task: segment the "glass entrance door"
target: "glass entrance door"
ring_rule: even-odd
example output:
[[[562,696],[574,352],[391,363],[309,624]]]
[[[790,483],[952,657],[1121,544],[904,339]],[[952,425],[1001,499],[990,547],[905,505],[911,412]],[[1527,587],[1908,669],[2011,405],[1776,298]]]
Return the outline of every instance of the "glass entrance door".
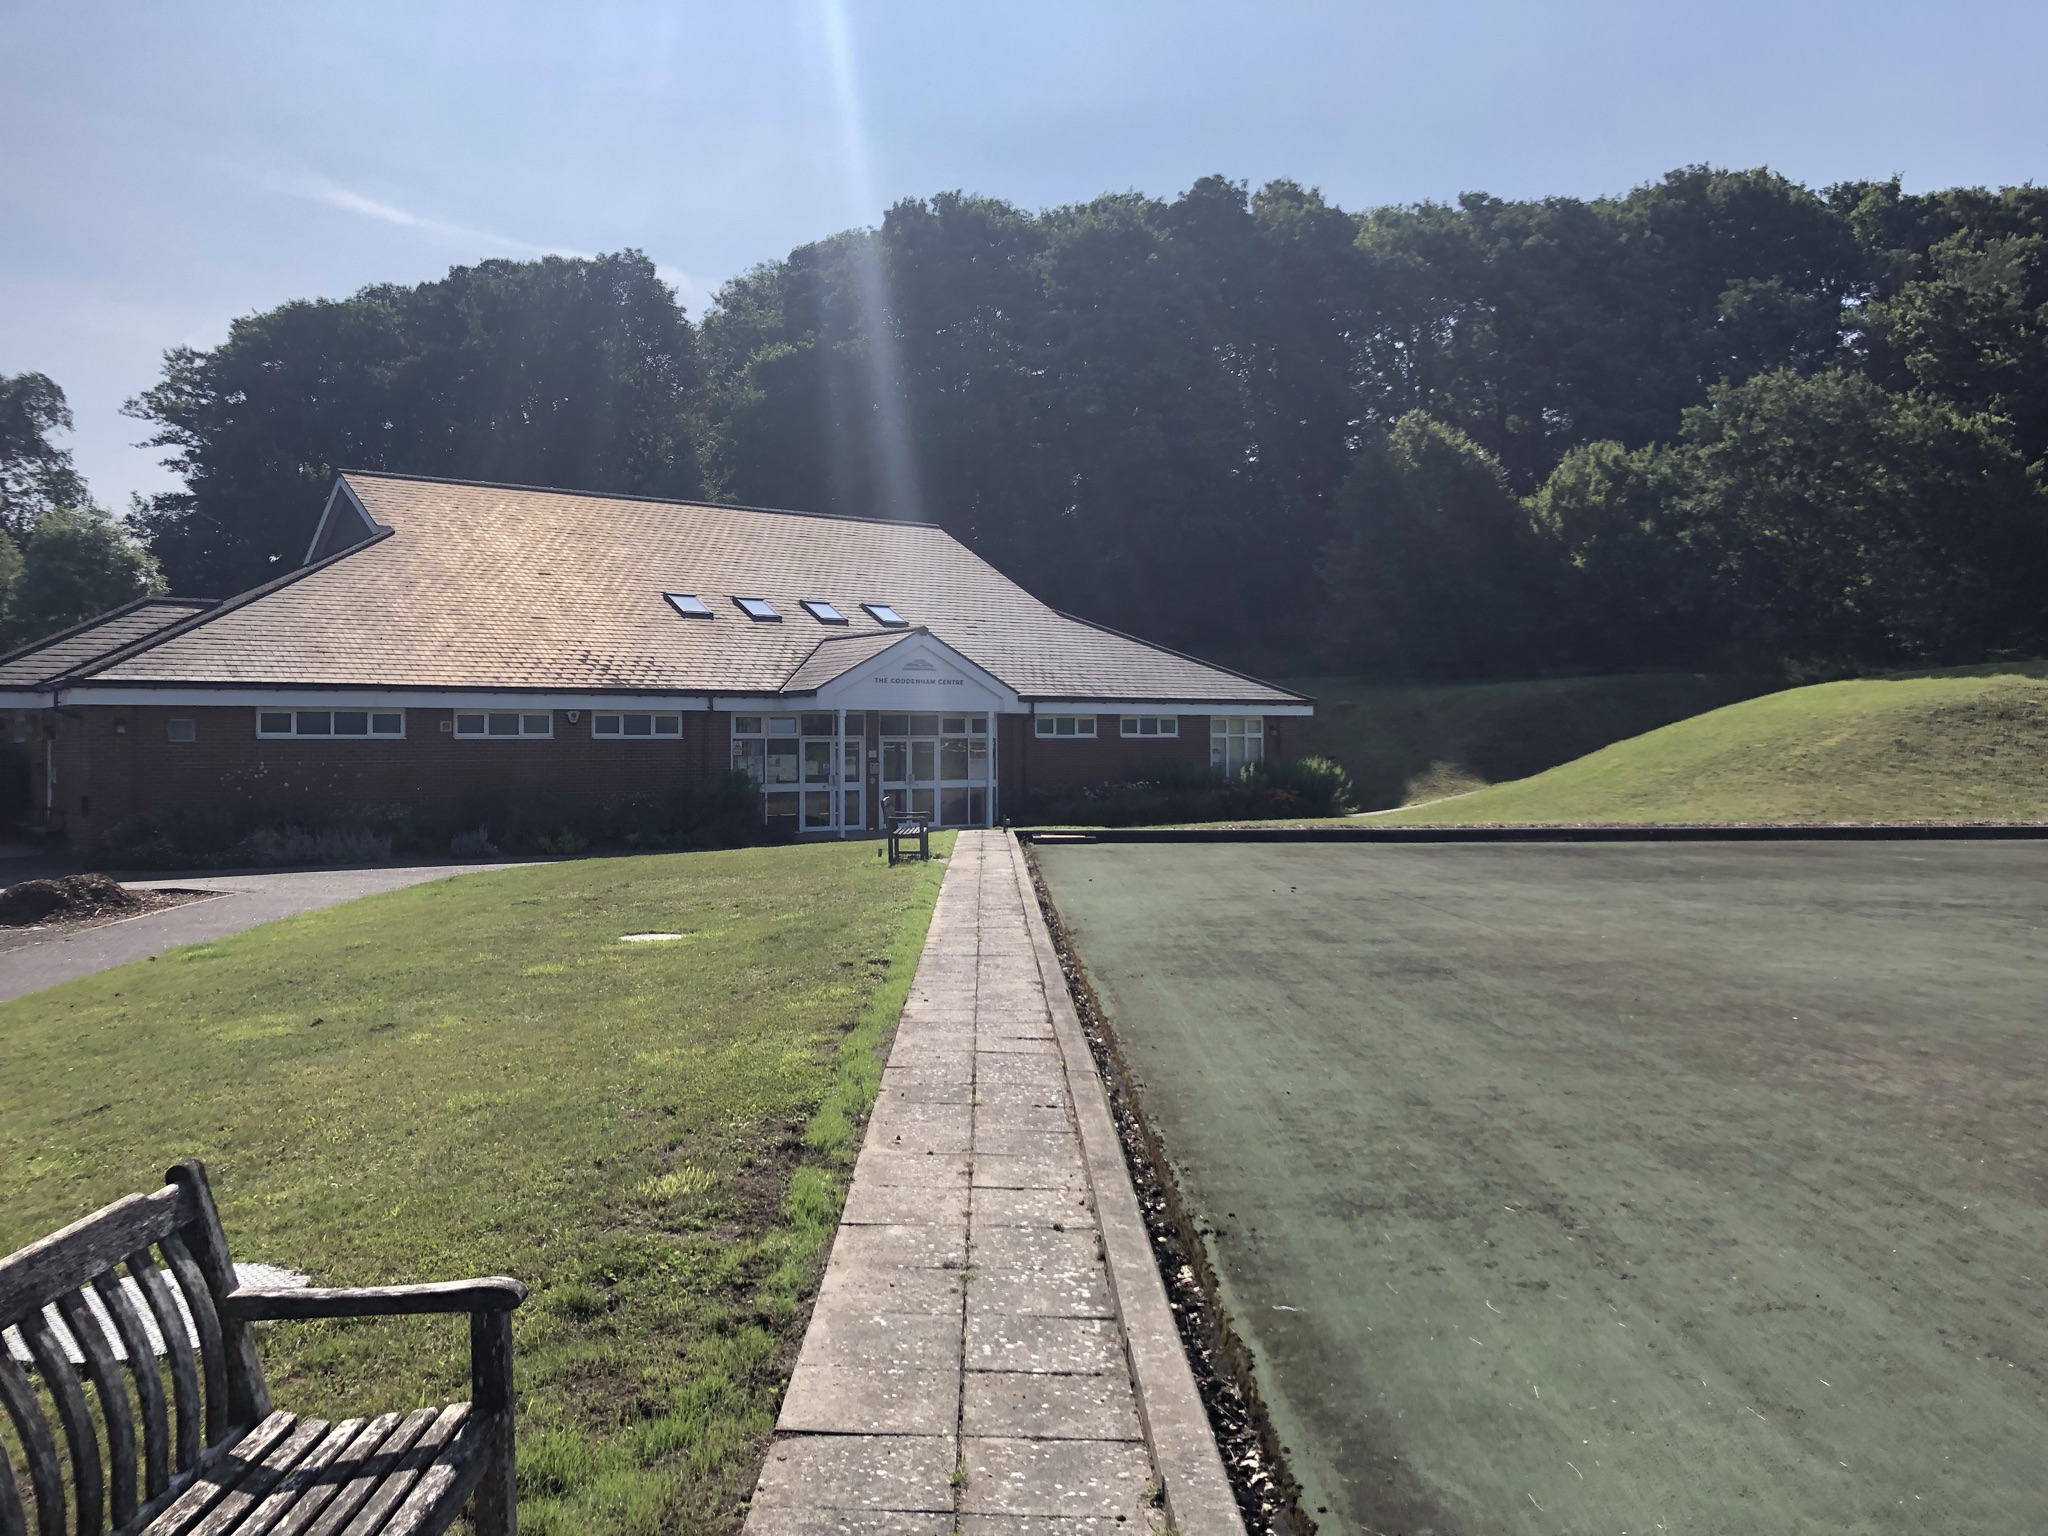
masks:
[[[746,772],[762,790],[764,820],[807,832],[826,832],[865,827],[865,802],[861,760],[865,716],[819,712],[785,716],[735,716],[733,722],[733,767]]]
[[[890,822],[910,817],[938,826],[978,826],[987,824],[990,772],[988,715],[886,714],[880,716],[881,786],[883,813]]]

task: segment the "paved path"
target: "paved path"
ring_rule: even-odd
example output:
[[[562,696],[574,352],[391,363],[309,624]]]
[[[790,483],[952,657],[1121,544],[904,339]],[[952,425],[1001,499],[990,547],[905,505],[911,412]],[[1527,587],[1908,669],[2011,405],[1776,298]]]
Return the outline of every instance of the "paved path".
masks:
[[[289,872],[128,882],[140,890],[158,886],[221,892],[213,898],[97,926],[75,929],[0,931],[0,1002],[179,946],[216,940],[262,923],[392,889],[505,865],[493,863]]]
[[[1006,833],[960,833],[858,1163],[847,1206],[747,1523],[748,1536],[884,1532],[897,1536],[1142,1532],[1172,1524],[1181,1536],[1243,1536],[1171,1319],[1096,1074],[1012,839]]]

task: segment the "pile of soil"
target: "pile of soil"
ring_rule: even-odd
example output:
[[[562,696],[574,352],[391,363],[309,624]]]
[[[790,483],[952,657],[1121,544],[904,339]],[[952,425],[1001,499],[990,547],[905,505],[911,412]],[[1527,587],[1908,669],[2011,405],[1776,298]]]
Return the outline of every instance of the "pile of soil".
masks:
[[[0,927],[23,927],[52,922],[72,922],[141,911],[149,905],[143,898],[104,874],[88,873],[59,878],[27,880],[0,890]]]

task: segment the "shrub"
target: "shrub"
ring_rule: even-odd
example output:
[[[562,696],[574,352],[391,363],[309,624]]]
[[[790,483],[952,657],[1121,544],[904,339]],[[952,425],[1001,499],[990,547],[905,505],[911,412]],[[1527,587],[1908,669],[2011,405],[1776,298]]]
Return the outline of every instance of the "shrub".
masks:
[[[469,791],[448,806],[432,812],[356,807],[327,812],[303,806],[255,805],[199,812],[170,809],[146,813],[110,829],[105,843],[105,859],[112,867],[157,870],[258,866],[300,863],[376,863],[394,858],[482,857],[498,853],[572,855],[592,848],[641,851],[735,847],[771,840],[776,834],[762,824],[759,793],[744,774],[732,773],[670,794],[581,799],[530,789],[486,788]]]
[[[1009,803],[1009,820],[1018,824],[1064,824],[1108,827],[1341,815],[1353,808],[1352,787],[1345,771],[1327,758],[1310,758],[1251,764],[1231,779],[1201,765],[1169,764],[1151,779],[1015,796]]]

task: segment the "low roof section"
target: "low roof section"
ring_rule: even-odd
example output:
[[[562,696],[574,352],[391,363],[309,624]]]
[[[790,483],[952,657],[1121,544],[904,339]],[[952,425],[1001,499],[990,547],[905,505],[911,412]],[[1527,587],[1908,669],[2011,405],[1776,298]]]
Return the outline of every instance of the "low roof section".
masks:
[[[217,606],[213,600],[150,597],[139,599],[0,656],[0,695],[49,689],[59,681]],[[35,702],[49,703],[47,695]]]
[[[1020,588],[936,525],[352,472],[339,479],[305,567],[102,665],[86,685],[408,688],[786,696],[815,688],[821,641],[860,642],[832,652],[874,655],[889,635],[923,627],[1030,702],[1128,702],[1308,712],[1304,696],[1059,613]],[[694,595],[709,617],[687,617],[667,594]],[[776,618],[749,617],[739,599],[765,599]]]

